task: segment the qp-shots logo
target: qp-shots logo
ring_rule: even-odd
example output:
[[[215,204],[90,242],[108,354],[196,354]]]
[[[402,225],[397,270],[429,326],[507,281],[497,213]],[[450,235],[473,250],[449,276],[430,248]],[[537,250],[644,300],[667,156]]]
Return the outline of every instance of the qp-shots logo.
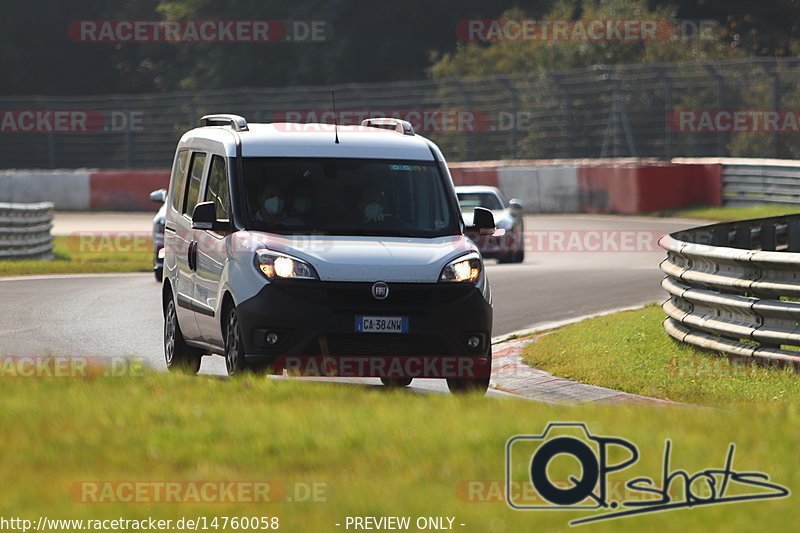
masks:
[[[624,471],[633,468],[640,459],[639,449],[632,441],[616,436],[592,435],[584,422],[554,422],[548,424],[540,435],[516,435],[506,442],[505,500],[515,510],[564,510],[593,511],[592,515],[568,522],[572,526],[598,521],[656,512],[784,497],[791,493],[788,489],[770,480],[770,476],[763,472],[738,470],[734,464],[736,444],[730,443],[726,452],[720,449],[719,460],[715,464],[697,471],[689,472],[674,465],[672,440],[666,439],[661,464],[654,477],[641,475],[640,468],[635,469],[636,475],[625,475]]]

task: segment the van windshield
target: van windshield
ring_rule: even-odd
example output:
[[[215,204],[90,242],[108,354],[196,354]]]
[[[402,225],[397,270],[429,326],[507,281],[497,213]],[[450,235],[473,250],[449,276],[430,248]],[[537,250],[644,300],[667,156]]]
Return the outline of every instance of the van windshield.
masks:
[[[444,179],[435,163],[428,161],[408,161],[331,158],[244,158],[243,163],[244,185],[249,229],[290,234],[315,234],[431,237],[457,234],[459,230],[457,215],[453,214],[453,204],[444,185]]]

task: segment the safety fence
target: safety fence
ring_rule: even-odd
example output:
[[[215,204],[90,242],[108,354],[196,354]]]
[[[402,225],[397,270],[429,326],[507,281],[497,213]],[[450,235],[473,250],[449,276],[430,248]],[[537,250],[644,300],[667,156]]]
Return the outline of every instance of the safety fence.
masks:
[[[666,276],[661,285],[671,296],[662,306],[668,316],[664,324],[667,333],[679,341],[736,356],[757,358],[800,366],[800,249],[800,214],[716,224],[679,232],[662,237],[659,243],[667,252],[667,257],[660,265]]]
[[[625,65],[598,65],[579,69],[481,77],[330,86],[274,88],[257,87],[175,93],[77,96],[0,96],[0,168],[71,168],[136,169],[169,167],[179,135],[196,125],[203,114],[224,112],[242,115],[252,122],[315,122],[353,124],[372,116],[393,116],[411,121],[417,131],[437,142],[451,162],[501,159],[656,158],[664,162],[676,157],[754,157],[795,158],[800,156],[800,58],[749,58],[723,61]],[[337,113],[333,113],[331,89],[335,89]]]
[[[29,259],[48,260],[53,258],[53,246],[51,233],[53,216],[52,211],[54,207],[53,203],[46,202],[31,204],[18,204],[0,203],[0,260],[17,259]]]

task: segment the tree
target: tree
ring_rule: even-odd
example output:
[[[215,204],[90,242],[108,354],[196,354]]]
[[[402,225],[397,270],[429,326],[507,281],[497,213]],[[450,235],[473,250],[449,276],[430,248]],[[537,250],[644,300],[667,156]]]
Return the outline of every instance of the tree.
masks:
[[[577,68],[600,64],[607,65],[723,58],[735,55],[736,51],[724,45],[720,28],[710,30],[703,38],[685,39],[670,32],[669,28],[680,28],[679,20],[673,16],[673,7],[667,6],[650,8],[645,0],[615,0],[603,2],[592,0],[558,0],[542,19],[546,21],[587,21],[581,27],[586,28],[589,20],[610,21],[624,19],[658,21],[657,40],[580,39],[580,32],[577,40],[554,39],[552,30],[543,29],[536,34],[536,38],[525,40],[500,40],[496,42],[462,42],[455,52],[441,55],[429,70],[433,78],[463,76],[482,76],[492,74],[516,74]],[[522,9],[513,9],[503,13],[498,19],[524,19],[531,18]],[[490,36],[487,29],[481,36]]]

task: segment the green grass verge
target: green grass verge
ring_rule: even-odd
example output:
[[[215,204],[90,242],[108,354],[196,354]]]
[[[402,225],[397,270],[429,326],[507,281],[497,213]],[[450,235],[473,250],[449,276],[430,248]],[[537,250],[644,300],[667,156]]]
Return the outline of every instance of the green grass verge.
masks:
[[[557,376],[632,393],[684,402],[722,407],[739,404],[796,402],[800,397],[800,378],[791,370],[764,367],[741,362],[733,362],[718,354],[697,350],[687,345],[680,344],[667,335],[662,326],[665,315],[659,306],[653,305],[640,310],[635,310],[594,318],[559,329],[526,346],[522,356],[527,364],[547,371]]]
[[[766,204],[749,207],[727,207],[695,206],[679,209],[659,211],[652,214],[655,216],[664,217],[691,218],[713,221],[732,221],[777,216],[800,213],[800,206],[796,206],[774,205]]]
[[[138,236],[125,239],[120,238],[116,241],[99,237],[82,243],[79,236],[57,236],[53,238],[55,259],[50,261],[21,260],[17,261],[0,261],[0,276],[45,274],[98,273],[151,271],[153,258],[152,239]]]
[[[644,474],[660,481],[665,439],[672,440],[671,468],[690,472],[723,467],[728,443],[736,443],[735,470],[765,471],[773,481],[792,488],[800,486],[796,446],[800,438],[800,404],[756,404],[742,411],[642,406],[552,406],[517,400],[418,394],[383,389],[254,378],[222,379],[147,372],[142,377],[75,379],[4,379],[0,429],[4,436],[0,477],[0,517],[84,519],[262,516],[278,516],[282,531],[342,532],[346,516],[454,516],[456,532],[570,531],[567,520],[590,516],[593,512],[523,512],[510,509],[502,500],[505,442],[514,435],[540,433],[549,421],[585,421],[593,434],[624,437],[638,445],[642,457],[636,466],[612,477],[620,480]],[[161,503],[143,502],[83,503],[76,482],[144,482],[269,481],[282,483],[291,498],[302,484],[316,484],[318,500],[259,503]],[[789,499],[680,510],[590,525],[591,531],[789,531],[800,518],[800,509]],[[513,477],[523,479],[531,456],[514,456]]]

